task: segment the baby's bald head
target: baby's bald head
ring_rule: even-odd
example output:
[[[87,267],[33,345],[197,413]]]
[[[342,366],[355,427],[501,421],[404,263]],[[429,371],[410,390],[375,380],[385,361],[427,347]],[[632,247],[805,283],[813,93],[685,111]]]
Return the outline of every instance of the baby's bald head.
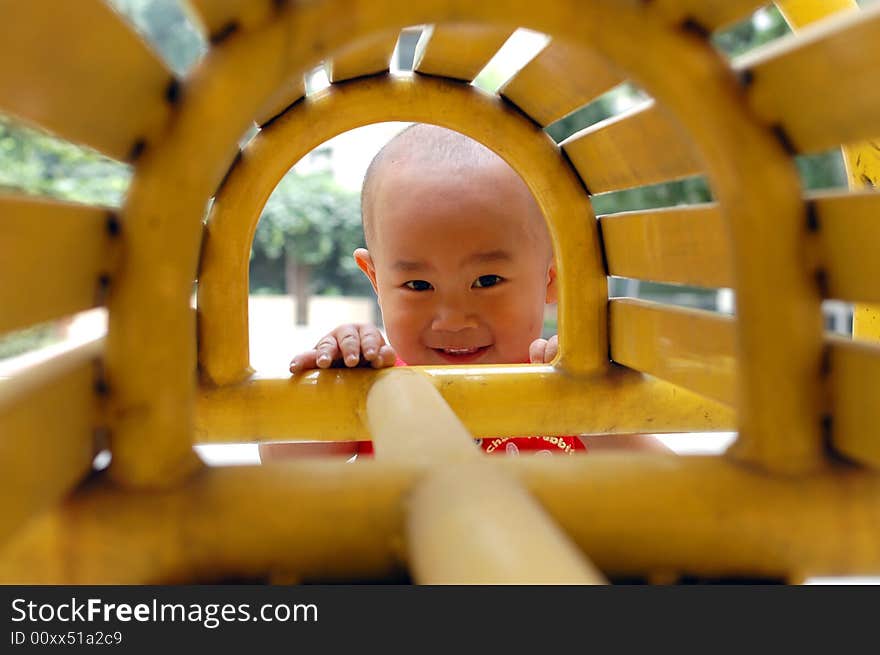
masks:
[[[557,302],[556,270],[549,235],[542,213],[525,183],[503,159],[475,141],[447,129],[420,124],[401,132],[373,160],[365,180],[362,198],[365,237],[369,248],[355,250],[354,259],[376,290],[388,338],[402,359],[412,365],[455,363],[520,363],[529,361],[529,345],[541,335],[546,303]]]
[[[379,152],[372,161],[366,173],[362,188],[361,204],[364,233],[368,249],[375,250],[382,212],[382,203],[393,197],[395,185],[414,180],[449,184],[456,179],[468,179],[488,175],[515,178],[512,183],[517,192],[517,199],[498,197],[498,202],[505,203],[517,200],[527,205],[531,218],[531,229],[537,242],[553,254],[543,216],[525,184],[507,163],[491,150],[474,140],[452,130],[428,124],[414,124],[393,137]]]

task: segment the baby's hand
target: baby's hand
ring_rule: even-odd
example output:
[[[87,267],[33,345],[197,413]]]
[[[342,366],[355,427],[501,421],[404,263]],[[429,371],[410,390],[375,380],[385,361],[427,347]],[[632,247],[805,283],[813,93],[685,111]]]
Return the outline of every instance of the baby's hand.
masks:
[[[530,363],[548,363],[552,361],[558,352],[558,337],[555,335],[548,340],[542,339],[537,339],[531,343],[529,349]]]
[[[315,348],[295,356],[290,364],[290,372],[295,374],[307,370],[317,368],[325,369],[334,366],[356,367],[362,362],[369,362],[373,368],[392,367],[397,357],[391,346],[386,344],[381,332],[375,326],[367,324],[348,324],[338,327],[320,339]]]

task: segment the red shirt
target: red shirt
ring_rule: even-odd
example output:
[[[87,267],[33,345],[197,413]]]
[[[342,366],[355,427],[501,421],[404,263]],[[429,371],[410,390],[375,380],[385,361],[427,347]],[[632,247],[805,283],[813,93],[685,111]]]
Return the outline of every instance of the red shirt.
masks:
[[[517,437],[502,437],[477,439],[483,451],[488,454],[503,455],[517,455],[521,452],[527,452],[537,454],[563,454],[570,455],[577,451],[586,451],[587,449],[579,437],[575,436],[519,436]],[[374,452],[372,441],[358,441],[357,456],[373,456]],[[394,366],[407,366],[405,362],[398,357]]]

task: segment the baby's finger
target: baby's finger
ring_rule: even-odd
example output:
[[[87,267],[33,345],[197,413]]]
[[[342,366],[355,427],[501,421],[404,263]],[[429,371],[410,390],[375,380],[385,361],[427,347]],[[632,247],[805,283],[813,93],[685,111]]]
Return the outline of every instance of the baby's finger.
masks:
[[[322,338],[315,347],[316,355],[316,366],[323,369],[330,368],[334,360],[341,358],[341,353],[336,338],[332,333]]]
[[[397,359],[396,354],[392,347],[388,345],[382,345],[379,350],[376,358],[371,363],[374,368],[390,367],[394,365]]]
[[[558,335],[553,335],[547,342],[546,348],[544,354],[544,363],[549,363],[556,357],[558,350]]]
[[[529,355],[530,363],[545,363],[545,354],[547,347],[547,340],[543,339],[536,339],[530,344],[529,351]]]
[[[369,362],[374,362],[379,355],[381,347],[384,345],[384,339],[380,331],[374,326],[367,324],[359,325],[359,331],[361,351],[365,360]]]
[[[296,354],[290,363],[289,371],[294,374],[307,370],[317,368],[317,363],[318,351],[314,349],[311,350],[297,355]]]
[[[336,329],[334,333],[341,352],[340,355],[346,367],[356,367],[360,360],[361,344],[357,325],[343,325]]]

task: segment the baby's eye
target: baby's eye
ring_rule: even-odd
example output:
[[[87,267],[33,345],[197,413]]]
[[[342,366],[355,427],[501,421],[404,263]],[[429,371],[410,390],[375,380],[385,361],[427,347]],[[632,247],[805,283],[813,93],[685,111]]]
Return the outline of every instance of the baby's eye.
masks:
[[[424,280],[412,280],[405,282],[403,286],[415,291],[427,291],[433,289],[432,285],[428,282]]]
[[[491,287],[496,285],[503,281],[502,277],[498,275],[485,275],[478,277],[475,281],[472,286],[475,288],[480,288]]]

